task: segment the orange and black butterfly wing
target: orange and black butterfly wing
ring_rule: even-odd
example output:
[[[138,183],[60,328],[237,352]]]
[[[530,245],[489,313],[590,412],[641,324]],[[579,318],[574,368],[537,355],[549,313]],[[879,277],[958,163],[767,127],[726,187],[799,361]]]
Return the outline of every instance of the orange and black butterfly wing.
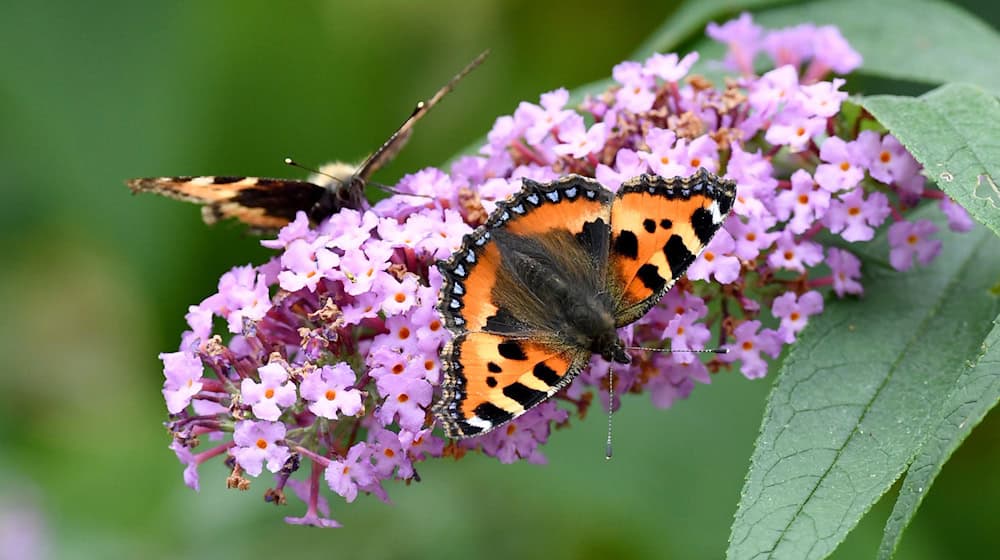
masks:
[[[304,211],[308,213],[330,195],[325,187],[304,181],[250,177],[214,176],[180,176],[130,179],[127,184],[134,193],[150,192],[176,199],[203,205],[202,215],[205,222],[211,224],[223,219],[234,218],[256,229],[265,230],[278,229],[293,220],[298,211]]]
[[[611,237],[609,289],[615,300],[615,317],[617,326],[624,326],[637,320],[656,304],[683,274],[710,241],[731,211],[735,197],[735,184],[701,169],[691,177],[667,179],[652,175],[643,175],[623,183],[613,203],[611,211]]]
[[[434,413],[443,426],[447,435],[452,438],[463,438],[482,434],[505,424],[553,395],[569,383],[589,361],[590,351],[561,350],[556,347],[513,336],[479,331],[463,333],[450,342],[442,352],[444,368],[443,395],[434,407]]]
[[[551,291],[539,287],[557,277],[572,293],[589,294],[604,290],[608,249],[612,194],[595,182],[575,175],[545,186],[527,180],[521,192],[499,205],[486,223],[464,239],[462,247],[445,263],[438,264],[444,278],[438,308],[448,329],[457,336],[442,353],[444,372],[442,396],[433,409],[450,438],[466,437],[487,432],[524,413],[565,386],[589,360],[590,350],[576,346],[565,337],[570,328],[555,310],[560,303]],[[542,282],[537,284],[529,280],[535,273]],[[520,263],[536,269],[519,269]],[[526,253],[534,258],[518,260]]]

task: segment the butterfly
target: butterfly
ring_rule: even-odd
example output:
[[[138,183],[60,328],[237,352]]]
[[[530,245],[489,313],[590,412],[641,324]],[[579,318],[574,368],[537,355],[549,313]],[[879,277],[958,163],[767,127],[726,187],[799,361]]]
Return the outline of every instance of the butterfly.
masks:
[[[432,409],[449,438],[462,438],[484,434],[514,419],[565,387],[596,353],[608,361],[626,364],[631,361],[616,330],[641,318],[671,288],[712,239],[732,209],[737,185],[700,169],[693,176],[669,178],[645,174],[623,183],[616,195],[593,179],[572,175],[544,184],[524,179],[521,191],[498,205],[485,224],[464,238],[460,249],[438,267],[443,277],[437,308],[453,338],[441,351],[443,370],[442,395]]]
[[[357,166],[339,162],[325,166],[306,181],[297,180],[238,176],[184,176],[136,178],[125,181],[133,193],[151,192],[172,198],[202,205],[202,216],[205,223],[212,224],[222,219],[234,218],[250,226],[252,230],[264,232],[278,229],[295,219],[297,212],[304,211],[314,224],[344,208],[361,209],[367,205],[364,189],[372,175],[395,157],[409,139],[413,126],[470,72],[484,61],[490,51],[485,51],[472,61],[429,99],[418,103],[414,110],[398,129],[375,151]],[[298,165],[290,160],[285,161],[292,165]]]

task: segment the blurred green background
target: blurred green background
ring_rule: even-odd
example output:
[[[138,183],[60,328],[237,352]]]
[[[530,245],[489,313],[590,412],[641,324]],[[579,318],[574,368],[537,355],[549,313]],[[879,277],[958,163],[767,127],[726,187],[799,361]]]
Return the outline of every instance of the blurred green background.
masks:
[[[387,136],[420,98],[428,96],[477,53],[490,46],[494,54],[422,122],[404,153],[375,179],[389,184],[405,173],[442,162],[488,131],[496,117],[558,86],[572,87],[603,78],[676,8],[676,2],[577,0],[573,4],[491,0],[328,2],[313,1],[7,2],[0,5],[0,233],[5,256],[0,275],[0,542],[20,534],[42,558],[264,558],[288,552],[350,558],[493,558],[722,557],[770,380],[751,381],[726,373],[669,411],[655,410],[646,398],[629,397],[616,420],[616,459],[603,458],[604,419],[598,413],[555,435],[546,449],[549,466],[503,465],[481,456],[423,464],[420,484],[388,486],[394,506],[364,496],[351,506],[330,497],[341,530],[319,530],[283,525],[282,516],[302,514],[301,503],[278,509],[261,501],[266,478],[245,494],[224,490],[225,471],[217,460],[201,469],[202,492],[186,489],[161,422],[165,419],[158,352],[176,349],[186,307],[213,292],[218,276],[233,265],[261,261],[269,255],[237,226],[204,227],[196,207],[149,196],[131,198],[122,180],[135,176],[209,173],[300,177],[281,163],[286,154],[306,163],[360,159]],[[995,413],[973,434],[944,471],[902,544],[899,558],[977,557],[999,545],[996,520],[1000,517],[1000,421]],[[837,553],[841,558],[872,557],[891,502],[886,498]]]

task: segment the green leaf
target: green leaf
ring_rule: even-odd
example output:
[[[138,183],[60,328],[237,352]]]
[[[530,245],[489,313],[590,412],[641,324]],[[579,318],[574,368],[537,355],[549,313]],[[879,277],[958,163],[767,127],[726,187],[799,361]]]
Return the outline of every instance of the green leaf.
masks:
[[[989,290],[1000,273],[1000,246],[988,231],[979,228],[964,236],[943,229],[944,250],[930,267],[901,272],[866,265],[864,271],[865,297],[828,302],[826,310],[814,319],[788,354],[771,394],[731,532],[728,558],[823,558],[833,551],[863,515],[904,471],[923,441],[936,427],[936,417],[961,373],[965,361],[976,357],[1000,306]],[[913,217],[941,216],[932,205],[919,210]],[[887,250],[884,230],[875,243]]]
[[[1000,144],[1000,101],[978,87],[962,84],[950,84],[916,98],[882,95],[861,99],[862,105],[899,139],[924,167],[926,172],[948,194],[968,210],[973,217],[1000,235]]]
[[[774,5],[790,3],[797,0],[699,0],[701,1],[689,0],[682,5],[632,53],[630,60],[642,60],[657,52],[667,52],[673,50],[685,39],[704,30],[706,24],[710,21],[743,11]]]
[[[864,61],[860,72],[884,77],[935,84],[951,82],[975,82],[995,93],[1000,93],[1000,72],[996,71],[996,57],[1000,50],[1000,35],[987,24],[952,3],[930,0],[884,0],[877,2],[862,0],[829,0],[763,11],[754,17],[757,23],[768,28],[784,27],[808,22],[837,25],[851,46],[862,54]]]
[[[887,523],[879,551],[879,559],[891,558],[901,538],[903,530],[910,522],[944,464],[972,430],[1000,400],[1000,323],[996,323],[982,347],[983,352],[962,375],[955,390],[944,407],[940,423],[934,432],[921,448],[919,453],[910,466],[899,493],[896,503]]]

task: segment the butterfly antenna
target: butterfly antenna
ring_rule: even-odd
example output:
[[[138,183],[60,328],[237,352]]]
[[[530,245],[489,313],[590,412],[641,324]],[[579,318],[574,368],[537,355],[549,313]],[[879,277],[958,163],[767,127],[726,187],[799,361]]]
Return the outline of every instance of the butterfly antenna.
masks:
[[[394,187],[371,181],[366,184],[368,184],[393,195],[423,198],[430,200],[434,200],[436,197],[428,195],[404,192],[399,190]]]
[[[299,168],[314,174],[321,175],[333,180],[342,185],[343,185],[343,180],[339,178],[324,172],[318,169],[314,169],[299,163],[289,157],[284,158],[284,163],[289,166]]]
[[[435,105],[448,93],[453,90],[456,84],[469,73],[483,62],[490,52],[489,48],[474,59],[429,99],[425,101],[419,101],[411,113],[388,139],[376,150],[367,157],[358,167],[357,175],[366,179],[372,165],[381,160],[386,153],[393,149],[400,137],[408,133],[414,123]]]
[[[614,388],[613,367],[609,366],[608,378],[609,380],[609,399],[608,422],[607,429],[606,452],[606,460],[610,460],[612,456],[612,418],[614,406]]]
[[[632,350],[641,350],[654,352],[681,353],[679,352],[698,353],[704,353],[725,354],[729,353],[729,348],[699,349],[668,349],[644,347],[632,347],[630,346],[625,349]]]

